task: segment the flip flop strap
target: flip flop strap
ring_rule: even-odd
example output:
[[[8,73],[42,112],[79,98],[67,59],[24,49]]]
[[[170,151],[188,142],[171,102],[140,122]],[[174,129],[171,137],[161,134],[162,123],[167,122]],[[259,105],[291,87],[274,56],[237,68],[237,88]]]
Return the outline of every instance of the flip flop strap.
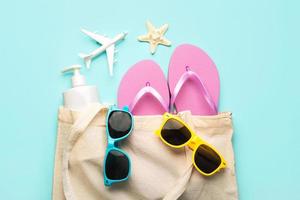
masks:
[[[174,89],[173,95],[171,97],[171,109],[173,109],[175,102],[176,99],[182,87],[186,82],[186,81],[190,79],[194,80],[198,82],[200,87],[200,90],[204,98],[212,111],[216,114],[217,114],[217,107],[215,103],[207,89],[198,74],[190,70],[189,67],[186,67],[186,71],[187,70],[180,78]]]
[[[168,105],[165,101],[163,97],[161,96],[157,90],[152,87],[151,88],[149,81],[148,83],[147,81],[146,86],[139,90],[139,91],[136,95],[134,99],[129,106],[130,111],[133,112],[133,111],[135,107],[142,97],[148,94],[152,95],[160,104],[167,113],[168,111]]]

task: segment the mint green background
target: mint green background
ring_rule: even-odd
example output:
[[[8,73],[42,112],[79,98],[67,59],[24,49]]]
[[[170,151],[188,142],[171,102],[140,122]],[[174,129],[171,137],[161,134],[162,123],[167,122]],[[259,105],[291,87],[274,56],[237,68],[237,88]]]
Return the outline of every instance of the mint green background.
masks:
[[[233,142],[236,158],[236,165],[240,199],[244,200],[263,199],[300,199],[300,161],[299,106],[300,100],[299,23],[299,1],[275,0],[259,0],[245,1],[233,0],[223,1],[219,0],[201,1],[136,1],[105,1],[89,0],[77,2],[64,0],[40,1],[36,0],[22,1],[11,0],[0,2],[0,20],[1,24],[0,51],[1,64],[0,87],[1,96],[0,101],[1,108],[0,117],[1,122],[0,157],[0,199],[10,200],[15,199],[41,200],[51,198],[53,168],[57,122],[57,110],[62,101],[61,93],[70,86],[69,77],[61,77],[60,70],[65,66],[82,62],[76,53],[90,51],[98,46],[82,34],[78,28],[83,27],[113,36],[123,30],[128,30],[129,34],[125,41],[118,46],[119,52],[117,56],[118,62],[115,66],[115,77],[109,78],[105,54],[93,61],[91,71],[83,69],[89,83],[97,85],[100,91],[102,101],[114,103],[119,81],[130,66],[142,59],[152,59],[158,62],[166,74],[169,58],[174,48],[181,43],[193,43],[204,49],[213,58],[219,69],[221,81],[220,111],[233,111],[235,131]],[[173,43],[171,48],[160,46],[154,57],[148,53],[148,44],[136,42],[137,36],[146,32],[144,23],[149,18],[157,27],[167,22],[171,25],[166,35]]]

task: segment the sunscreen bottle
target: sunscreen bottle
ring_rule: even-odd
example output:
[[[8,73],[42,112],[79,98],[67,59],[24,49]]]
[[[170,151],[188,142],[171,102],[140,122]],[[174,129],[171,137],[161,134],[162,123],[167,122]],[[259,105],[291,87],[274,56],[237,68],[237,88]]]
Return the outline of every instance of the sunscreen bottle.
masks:
[[[99,103],[99,97],[97,87],[92,85],[86,85],[85,77],[81,74],[80,73],[81,66],[79,65],[73,65],[71,66],[66,68],[62,70],[62,74],[63,73],[73,72],[72,81],[72,88],[64,92],[63,95],[64,106],[67,108],[78,111],[81,110],[89,104],[92,103]]]

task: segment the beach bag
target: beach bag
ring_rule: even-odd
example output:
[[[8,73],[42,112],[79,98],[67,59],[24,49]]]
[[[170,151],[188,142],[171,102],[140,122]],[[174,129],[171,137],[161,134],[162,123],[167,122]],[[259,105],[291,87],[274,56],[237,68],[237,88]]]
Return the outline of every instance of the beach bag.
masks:
[[[119,142],[119,148],[125,151],[129,154],[131,161],[131,175],[128,180],[108,187],[104,186],[103,177],[103,164],[107,142],[105,122],[108,108],[100,104],[92,104],[84,110],[80,112],[73,111],[63,107],[59,108],[58,121],[58,128],[55,161],[53,184],[53,200],[111,200],[136,200],[134,199],[142,200],[163,199],[170,200],[181,199],[186,200],[203,199],[208,200],[212,199],[216,200],[233,200],[238,198],[234,164],[234,155],[231,141],[233,132],[232,125],[231,113],[223,113],[213,116],[192,116],[189,111],[179,113],[178,116],[182,119],[202,138],[216,147],[226,160],[228,167],[211,177],[205,177],[198,172],[193,166],[192,161],[192,151],[186,147],[178,149],[171,148],[163,143],[154,133],[160,126],[162,122],[162,116],[134,116],[134,127],[133,131],[129,137]]]

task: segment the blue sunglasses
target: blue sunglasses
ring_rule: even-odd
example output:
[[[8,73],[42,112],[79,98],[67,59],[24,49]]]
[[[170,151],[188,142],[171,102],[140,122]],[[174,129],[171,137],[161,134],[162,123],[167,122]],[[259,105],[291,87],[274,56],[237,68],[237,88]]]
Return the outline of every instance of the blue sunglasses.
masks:
[[[107,141],[107,146],[104,161],[104,169],[103,173],[104,175],[104,183],[106,186],[110,186],[114,183],[126,181],[130,175],[131,171],[131,162],[129,157],[127,153],[120,149],[117,144],[121,140],[127,138],[131,132],[133,128],[133,118],[127,106],[122,109],[119,109],[112,105],[108,111],[106,118],[106,132],[108,143]]]

